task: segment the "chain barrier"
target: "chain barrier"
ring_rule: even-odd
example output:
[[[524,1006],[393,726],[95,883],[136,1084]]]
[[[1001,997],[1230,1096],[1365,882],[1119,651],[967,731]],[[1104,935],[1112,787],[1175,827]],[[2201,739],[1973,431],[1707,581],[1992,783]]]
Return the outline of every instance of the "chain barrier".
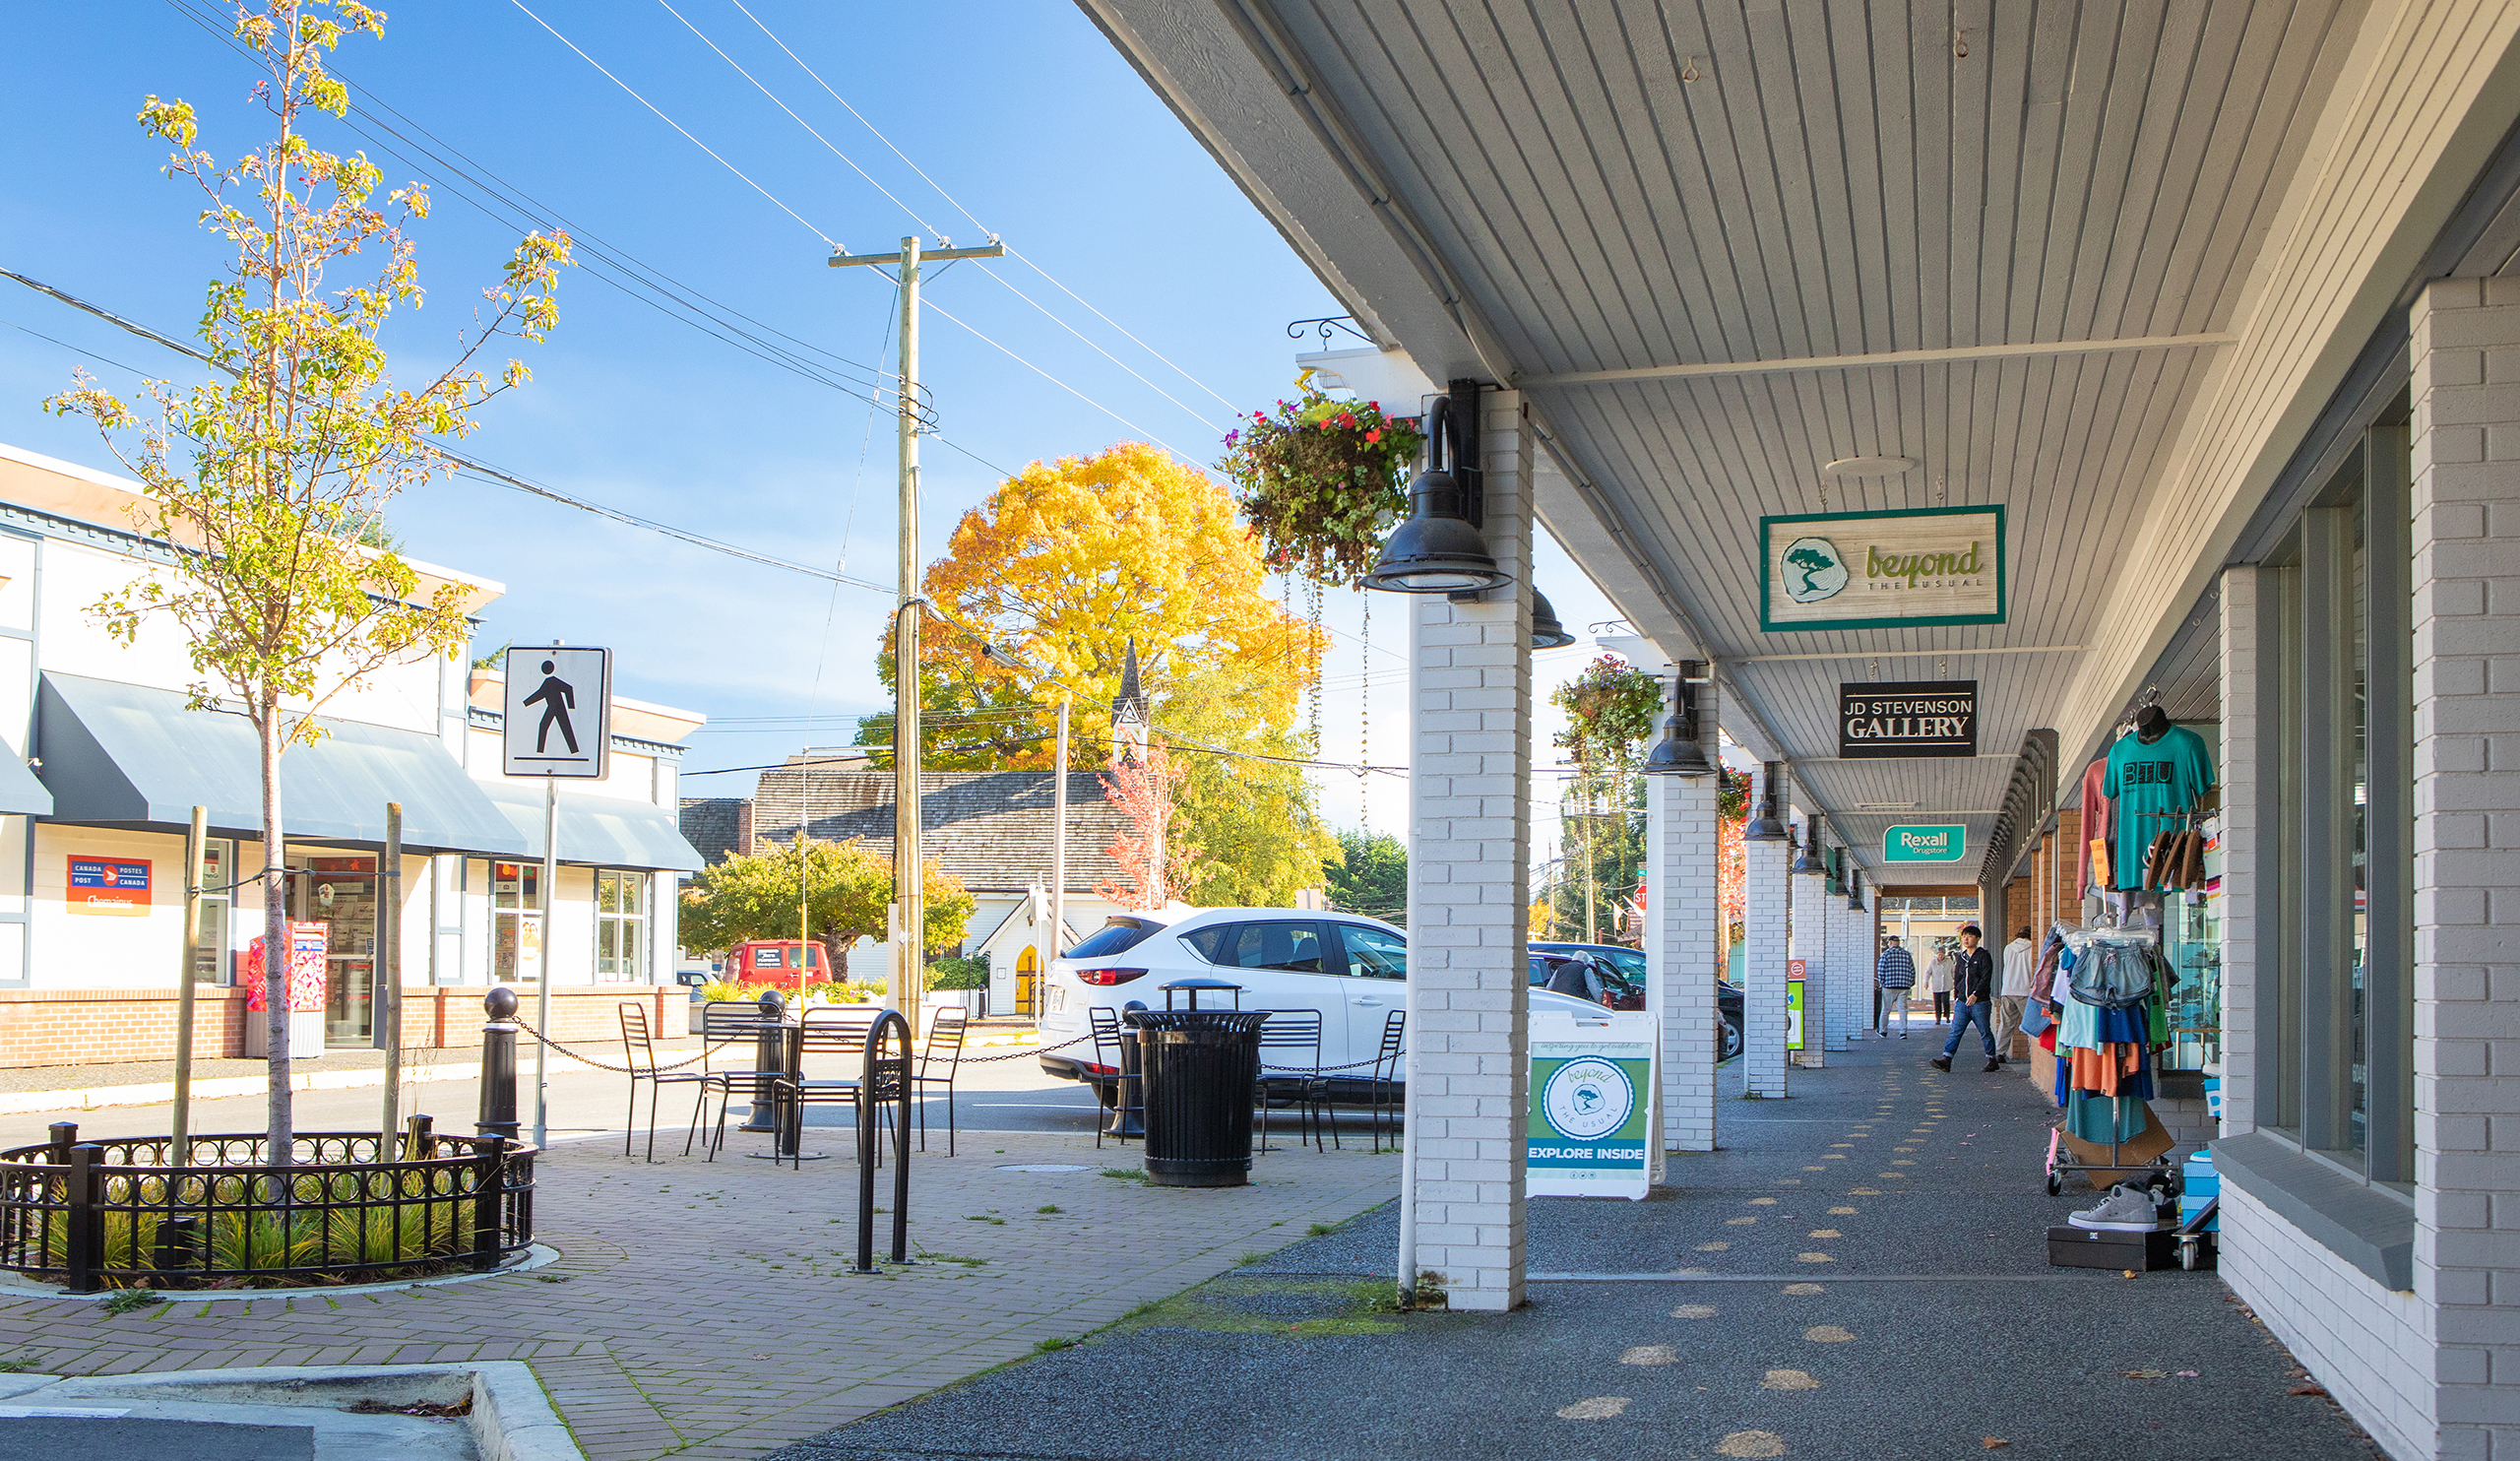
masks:
[[[1260,1068],[1266,1071],[1299,1074],[1324,1074],[1335,1071],[1355,1069],[1381,1065],[1383,1061],[1381,1056],[1338,1065],[1307,1067],[1286,1067],[1262,1064]]]
[[[657,1064],[644,1068],[615,1064],[594,1057],[548,1037],[537,1030],[520,1014],[512,1021],[539,1043],[585,1064],[614,1073],[646,1075],[651,1072],[672,1071],[697,1062],[718,1050],[745,1043],[751,1035],[710,1046],[688,1058],[669,1064]],[[965,1056],[960,1063],[978,1064],[1018,1058],[1082,1044],[1092,1039],[1091,1033],[1054,1046],[1025,1048],[1000,1055]]]

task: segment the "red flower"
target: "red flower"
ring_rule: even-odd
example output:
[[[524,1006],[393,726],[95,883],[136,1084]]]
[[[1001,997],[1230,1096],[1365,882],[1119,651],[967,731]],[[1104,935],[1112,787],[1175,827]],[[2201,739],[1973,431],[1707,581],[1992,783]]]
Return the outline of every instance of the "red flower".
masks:
[[[1382,433],[1379,428],[1367,430],[1364,438],[1366,442],[1371,443],[1377,442],[1380,438]]]

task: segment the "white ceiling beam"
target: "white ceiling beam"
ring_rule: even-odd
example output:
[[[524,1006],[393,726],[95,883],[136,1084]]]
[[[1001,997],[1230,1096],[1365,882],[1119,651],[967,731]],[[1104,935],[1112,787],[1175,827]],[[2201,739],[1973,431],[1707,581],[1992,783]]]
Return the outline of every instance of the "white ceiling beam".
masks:
[[[2237,337],[2229,333],[2203,334],[1945,348],[1733,362],[1709,362],[1519,376],[1512,383],[1518,387],[1570,386],[1653,380],[1894,367],[1940,363],[2058,356],[2089,353],[2174,349],[2206,349],[2234,344]]]

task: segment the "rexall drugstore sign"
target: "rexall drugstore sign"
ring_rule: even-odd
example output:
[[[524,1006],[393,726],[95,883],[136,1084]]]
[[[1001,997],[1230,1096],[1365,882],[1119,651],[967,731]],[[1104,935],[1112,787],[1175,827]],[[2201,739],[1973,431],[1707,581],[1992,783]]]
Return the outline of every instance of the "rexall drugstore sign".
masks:
[[[1528,1191],[1533,1195],[1623,1196],[1638,1200],[1647,1195],[1658,1146],[1655,1065],[1659,1021],[1642,1013],[1610,1013],[1598,1018],[1536,1010],[1530,1017],[1530,1107],[1527,1127]]]
[[[1769,632],[1908,625],[2001,623],[2005,617],[2004,508],[1993,506],[1762,517],[1762,629]]]
[[[1965,824],[1892,826],[1884,832],[1883,856],[1885,863],[1951,863],[1961,861],[1968,852]]]

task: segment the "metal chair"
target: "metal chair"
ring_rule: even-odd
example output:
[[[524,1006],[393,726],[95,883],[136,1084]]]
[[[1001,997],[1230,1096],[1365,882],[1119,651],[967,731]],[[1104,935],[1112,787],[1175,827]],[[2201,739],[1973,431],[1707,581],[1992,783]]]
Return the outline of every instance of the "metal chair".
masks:
[[[1090,1006],[1087,1011],[1094,1051],[1094,1064],[1111,1071],[1115,1110],[1126,1110],[1129,1098],[1128,1083],[1140,1081],[1142,1097],[1142,1076],[1123,1074],[1121,1043],[1136,1037],[1121,1026],[1117,1010],[1107,1006]],[[1096,1142],[1098,1150],[1102,1144],[1104,1118],[1099,1110],[1096,1119]],[[1115,1140],[1126,1142],[1126,1136],[1116,1136]]]
[[[882,1011],[870,1007],[827,1006],[805,1009],[796,1038],[797,1070],[773,1076],[766,1082],[788,1126],[788,1149],[799,1157],[795,1165],[801,1168],[803,1111],[809,1105],[846,1105],[853,1111],[857,1108],[865,1039]],[[812,1078],[806,1071],[806,1062],[816,1054],[844,1056],[849,1062],[844,1068],[850,1073],[838,1078]]]
[[[1254,1092],[1263,1123],[1258,1151],[1276,1150],[1269,1145],[1273,1093],[1289,1091],[1299,1110],[1298,1145],[1307,1134],[1319,1146],[1316,1098],[1326,1098],[1326,1082],[1320,1071],[1323,1015],[1319,1010],[1270,1010],[1259,1032],[1261,1067]]]
[[[954,1083],[968,1028],[969,1016],[966,1010],[948,1007],[934,1011],[912,1079],[917,1098],[920,1150],[925,1151],[925,1105],[922,1088],[931,1084],[942,1085],[948,1094],[949,1156],[955,1155],[957,1135],[954,1103]],[[942,1074],[934,1073],[941,1058]]]
[[[687,1133],[685,1155],[689,1154],[697,1133],[700,1112],[705,1105],[708,1080],[701,1072],[688,1070],[660,1070],[657,1065],[644,1003],[623,1000],[617,1007],[630,1082],[628,1111],[625,1116],[625,1158],[630,1155],[636,1127],[636,1093],[640,1081],[651,1083],[651,1103],[646,1160],[652,1163],[658,1100],[663,1085],[692,1084],[700,1088]]]
[[[1386,1115],[1394,1092],[1401,1089],[1405,1078],[1404,1055],[1406,1009],[1388,1011],[1381,1041],[1370,1074],[1368,1089],[1369,1124],[1376,1154],[1382,1152]],[[1401,1120],[1406,1112],[1389,1120],[1395,1146],[1399,1144]]]
[[[727,1107],[737,1083],[750,1084],[757,1100],[767,1099],[760,1082],[767,1073],[748,1063],[719,1067],[716,1054],[722,1047],[757,1040],[764,1027],[762,1006],[755,1000],[712,1000],[702,1006],[703,1056],[698,1074],[703,1084],[694,1114],[695,1127],[712,1088],[722,1096],[721,1108],[705,1157],[711,1162],[723,1146]]]

